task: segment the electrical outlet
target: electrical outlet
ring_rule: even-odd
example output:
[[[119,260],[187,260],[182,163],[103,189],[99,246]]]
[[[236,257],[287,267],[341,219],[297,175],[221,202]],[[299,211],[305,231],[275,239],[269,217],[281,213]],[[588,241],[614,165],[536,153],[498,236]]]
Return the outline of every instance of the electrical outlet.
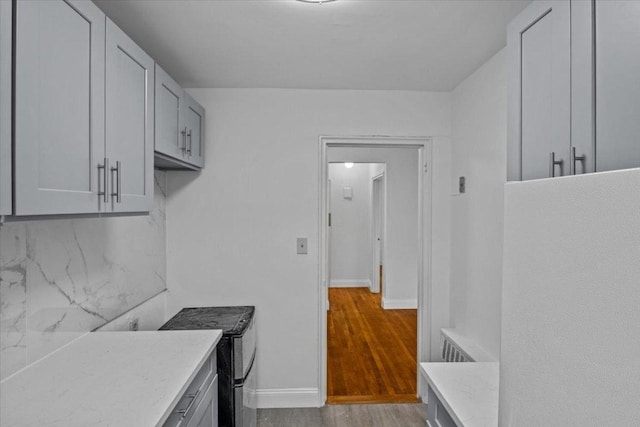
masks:
[[[466,181],[465,177],[459,177],[459,193],[463,194],[464,193],[466,192]]]
[[[139,320],[138,318],[134,318],[129,320],[129,331],[138,331],[139,329]]]

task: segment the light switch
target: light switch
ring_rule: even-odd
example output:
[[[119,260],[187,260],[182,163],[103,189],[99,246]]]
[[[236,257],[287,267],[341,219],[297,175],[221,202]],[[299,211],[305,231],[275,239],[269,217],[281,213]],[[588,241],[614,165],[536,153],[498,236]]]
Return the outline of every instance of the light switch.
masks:
[[[297,254],[306,254],[308,253],[307,244],[307,238],[305,237],[301,237],[297,238]]]

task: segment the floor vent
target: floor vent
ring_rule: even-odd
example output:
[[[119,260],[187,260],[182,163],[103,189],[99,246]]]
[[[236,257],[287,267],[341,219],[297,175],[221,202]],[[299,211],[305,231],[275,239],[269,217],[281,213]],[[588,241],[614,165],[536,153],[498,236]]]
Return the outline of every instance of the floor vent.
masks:
[[[472,362],[473,360],[465,353],[452,341],[445,334],[441,335],[442,341],[442,359],[446,362]]]

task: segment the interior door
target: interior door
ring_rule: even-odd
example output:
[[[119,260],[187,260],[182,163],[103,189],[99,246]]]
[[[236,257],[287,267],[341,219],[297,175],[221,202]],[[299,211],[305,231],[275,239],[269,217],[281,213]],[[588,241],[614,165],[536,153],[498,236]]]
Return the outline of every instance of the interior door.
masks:
[[[106,152],[110,165],[109,169],[111,186],[111,209],[115,212],[149,212],[153,205],[154,91],[154,61],[122,31],[111,20],[107,19],[106,28]]]
[[[104,176],[98,168],[104,157],[104,106],[105,16],[92,2],[78,1],[16,1],[15,100],[15,155],[14,184],[15,214],[20,215],[94,213],[99,211],[99,187],[104,185],[100,178]]]
[[[331,261],[332,223],[331,201],[332,195],[332,184],[330,178],[327,181],[327,190],[326,201],[328,217],[327,220],[327,233],[326,258],[326,270],[327,268],[326,276],[325,291],[327,312],[330,308],[330,303],[328,294],[328,290],[331,279]]]
[[[632,1],[596,0],[595,5],[595,59],[596,151],[596,171],[602,171],[640,167],[640,2]]]
[[[535,1],[511,22],[508,29],[510,66],[509,151],[509,180],[521,180],[535,179],[569,174],[569,155],[571,140],[571,126],[570,122],[571,100],[570,9],[568,0],[556,1]]]
[[[12,54],[11,50],[12,42],[12,7],[13,3],[8,1],[0,1],[0,215],[10,215],[12,211],[12,167],[11,160],[12,156],[11,151],[11,95],[12,87],[11,76]]]
[[[373,279],[371,292],[380,293],[381,285],[380,277],[381,275],[382,255],[382,190],[383,176],[380,176],[373,179],[372,204],[373,223],[372,227],[373,253],[373,258],[372,273]]]

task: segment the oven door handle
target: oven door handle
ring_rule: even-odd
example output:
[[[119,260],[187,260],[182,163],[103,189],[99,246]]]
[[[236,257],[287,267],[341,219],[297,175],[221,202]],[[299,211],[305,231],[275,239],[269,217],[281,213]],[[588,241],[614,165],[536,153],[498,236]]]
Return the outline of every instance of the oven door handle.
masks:
[[[246,375],[243,376],[243,378],[237,379],[235,379],[234,384],[237,388],[237,386],[242,386],[246,380],[247,378],[251,373],[255,361],[256,355],[256,350],[254,347],[254,352],[252,356],[251,363],[250,361],[249,367],[246,372]]]

